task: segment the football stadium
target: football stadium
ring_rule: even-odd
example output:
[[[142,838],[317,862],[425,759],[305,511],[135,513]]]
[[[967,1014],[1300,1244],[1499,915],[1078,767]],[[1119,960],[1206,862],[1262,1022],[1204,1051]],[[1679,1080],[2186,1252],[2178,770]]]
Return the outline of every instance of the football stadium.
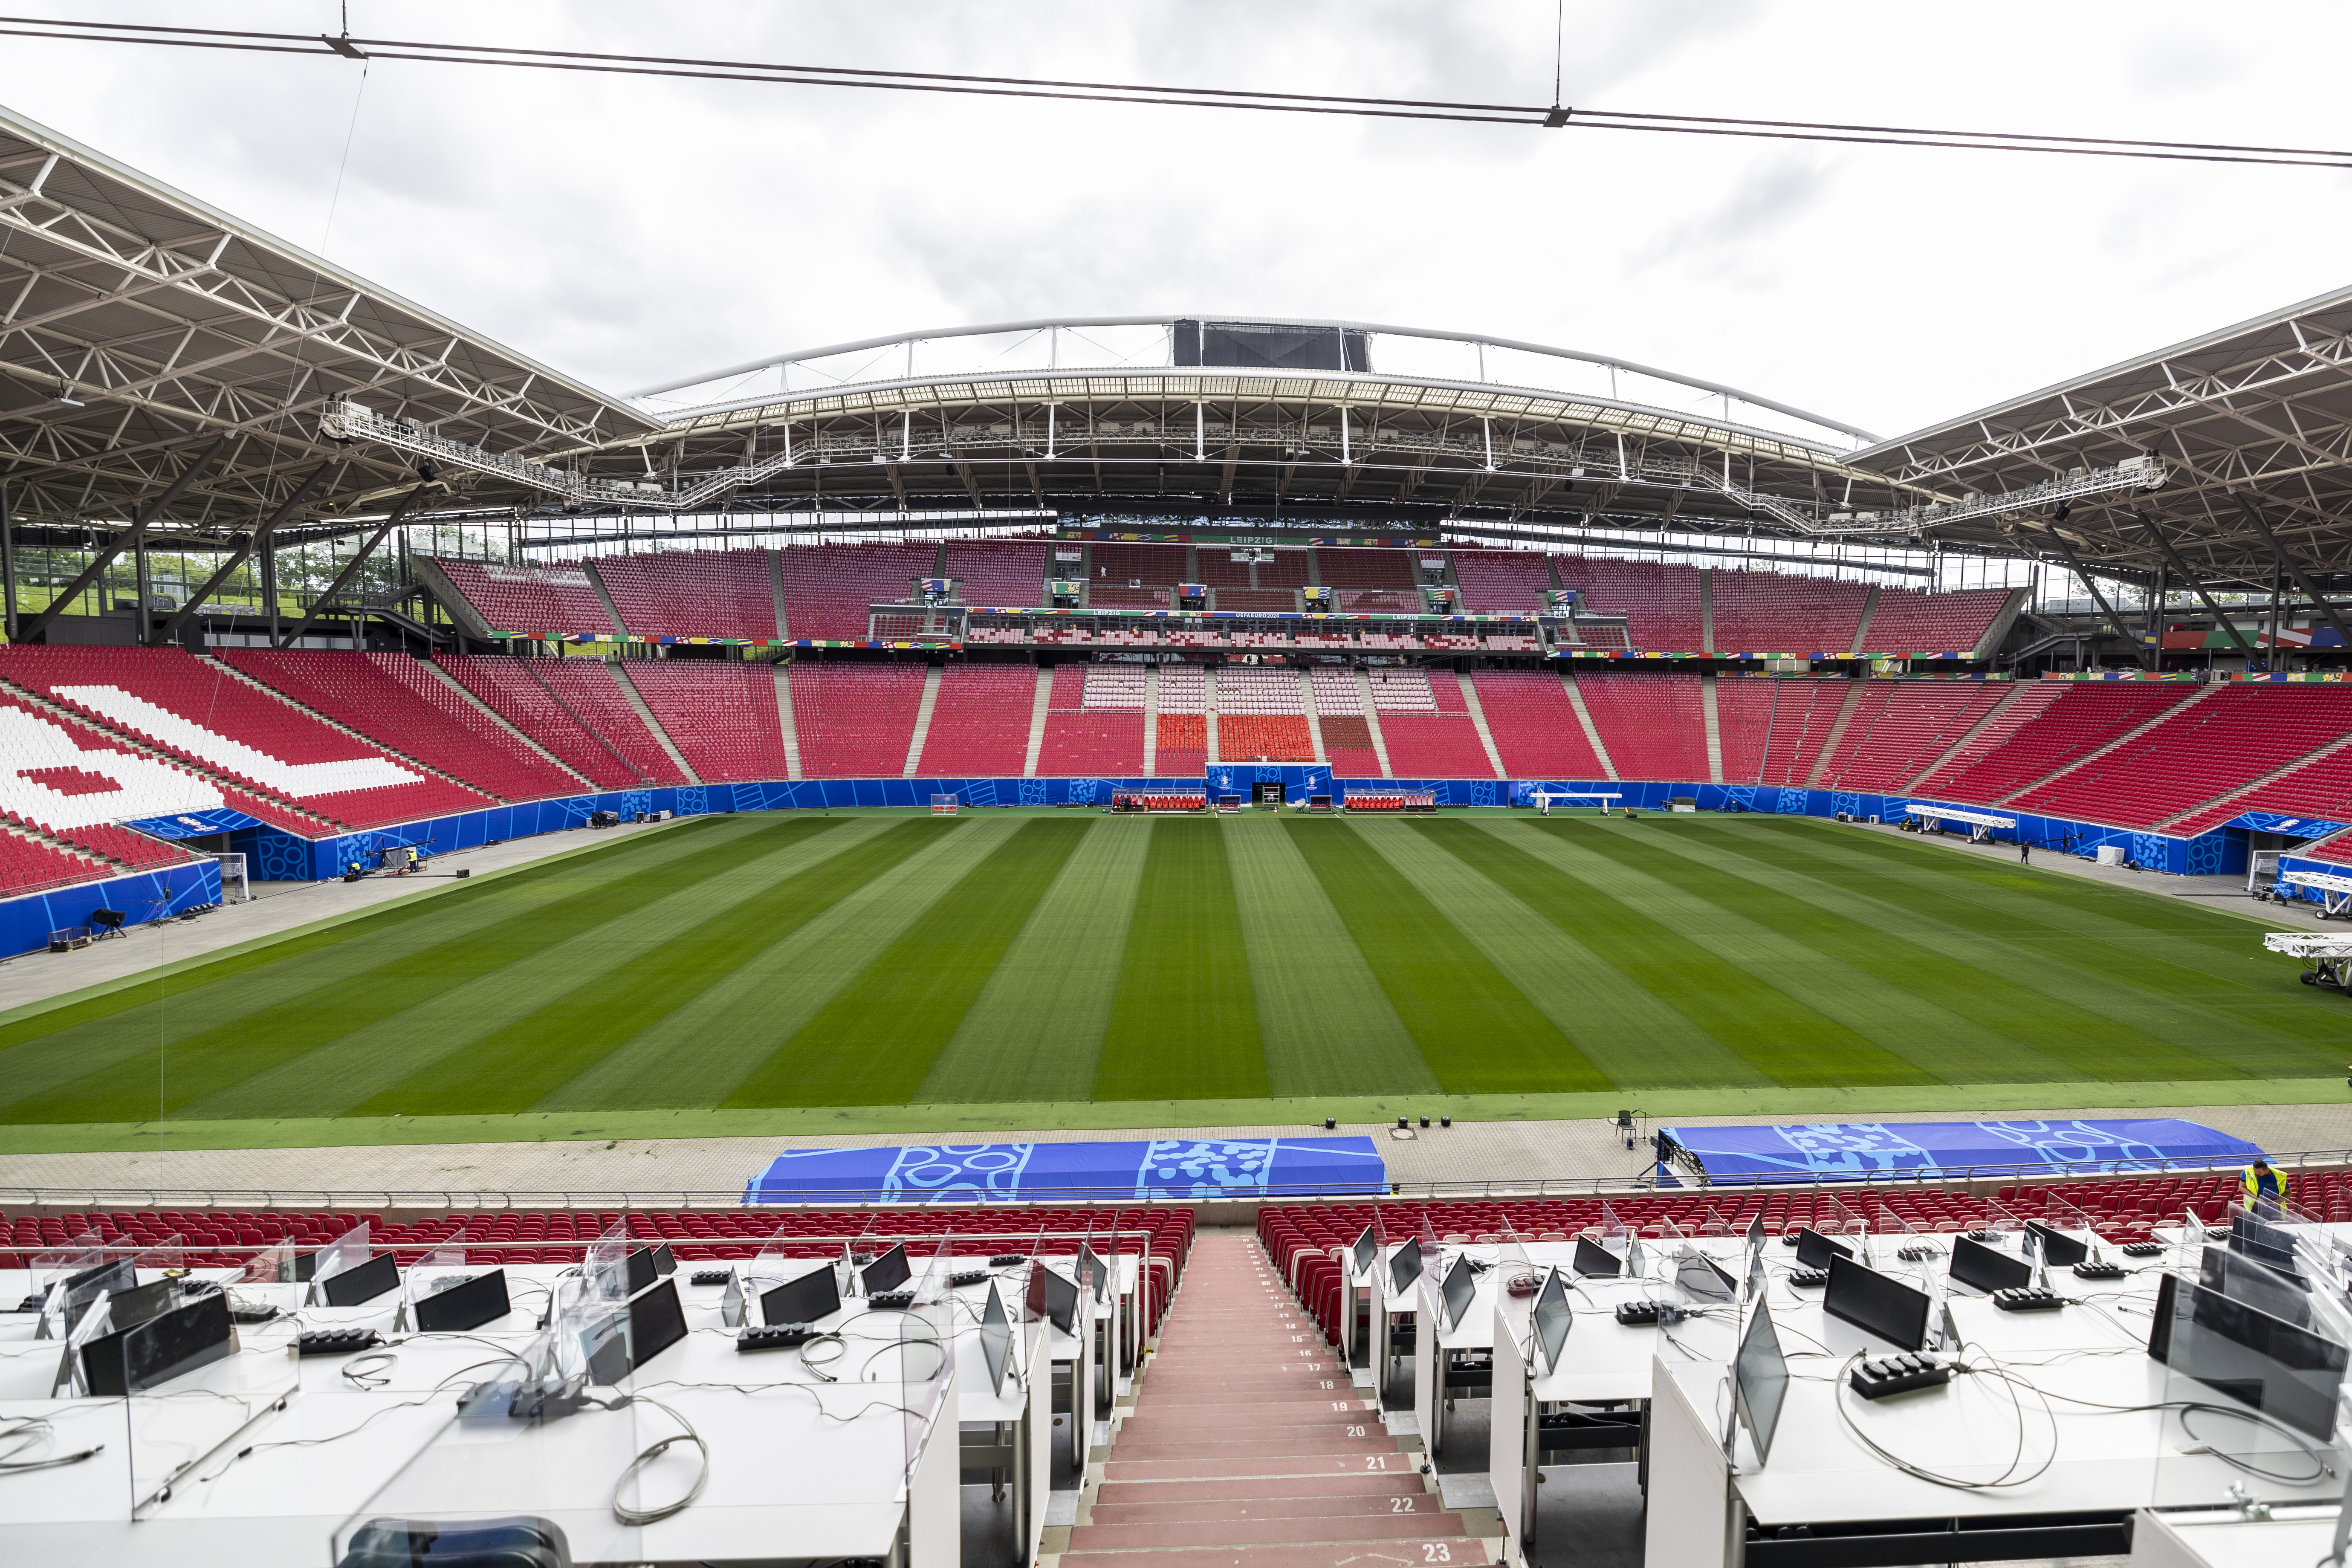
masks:
[[[0,119],[0,1558],[29,1563],[761,1563],[791,1568],[1270,1568],[1276,1564],[2341,1563],[2352,1285],[2352,289],[2302,301],[1894,437],[1672,368],[1448,327],[1210,310],[976,322],[767,353],[624,392],[595,388],[10,110]]]

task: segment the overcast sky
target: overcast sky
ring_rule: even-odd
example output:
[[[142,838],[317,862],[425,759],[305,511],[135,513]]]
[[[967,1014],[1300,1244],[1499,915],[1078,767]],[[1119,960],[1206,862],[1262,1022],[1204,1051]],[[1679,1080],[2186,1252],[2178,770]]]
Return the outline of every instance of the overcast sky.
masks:
[[[1617,354],[1744,388],[1891,435],[2347,284],[2352,173],[1786,143],[1570,129],[1563,132],[627,79],[382,61],[338,60],[5,38],[9,106],[609,392],[781,351],[924,327],[1055,315],[1194,311],[1350,318],[1474,331]],[[1564,99],[1595,108],[2326,147],[2352,143],[2324,71],[2352,42],[2345,5],[1778,4],[1766,0],[1570,0]],[[1542,103],[1552,96],[1554,0],[1030,3],[351,0],[357,36],[1210,86]],[[336,4],[301,0],[97,0],[58,14],[318,33],[340,28]]]

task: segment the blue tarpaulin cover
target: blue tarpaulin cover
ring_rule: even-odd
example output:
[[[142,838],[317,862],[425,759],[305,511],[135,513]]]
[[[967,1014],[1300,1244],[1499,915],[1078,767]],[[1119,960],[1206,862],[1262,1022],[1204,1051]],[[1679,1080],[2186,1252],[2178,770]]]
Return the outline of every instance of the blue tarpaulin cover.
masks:
[[[1388,1178],[1373,1141],[1361,1136],[1290,1139],[1176,1139],[1144,1142],[898,1146],[785,1151],[746,1185],[745,1203],[794,1203],[856,1200],[911,1204],[961,1204],[1045,1198],[1194,1201],[1228,1196],[1384,1193]]]
[[[124,825],[153,837],[174,839],[231,832],[266,826],[247,815],[228,808],[215,808],[132,821]]]
[[[2202,1165],[2210,1162],[2250,1160],[2263,1152],[2256,1145],[2200,1124],[2175,1119],[2148,1120],[1974,1121],[1664,1127],[1660,1133],[1696,1159],[1708,1179],[1787,1180],[1864,1179],[1882,1173],[1935,1173],[1974,1166],[2077,1165],[2094,1162],[2117,1171],[2159,1169],[2175,1163]],[[1672,1149],[1662,1143],[1662,1174]]]

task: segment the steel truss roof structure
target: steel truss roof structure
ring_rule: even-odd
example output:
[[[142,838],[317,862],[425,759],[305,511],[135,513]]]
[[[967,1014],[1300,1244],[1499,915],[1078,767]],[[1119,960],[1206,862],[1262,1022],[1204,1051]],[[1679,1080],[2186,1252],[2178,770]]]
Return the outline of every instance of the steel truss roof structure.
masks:
[[[331,465],[308,504],[314,515],[340,512],[415,484],[410,460],[392,448],[338,445],[320,433],[319,412],[331,401],[352,395],[471,444],[543,454],[648,432],[658,421],[57,133],[0,109],[0,468],[18,522],[108,528],[125,521],[220,437],[228,443],[156,528],[215,540],[271,513],[320,462]]]
[[[2166,468],[2161,494],[2122,489],[2069,503],[2062,519],[2053,500],[1938,531],[1956,541],[2032,553],[2072,551],[2088,569],[2138,582],[2176,566],[2149,531],[2152,523],[2192,573],[2212,584],[2268,588],[2276,558],[2270,542],[2333,583],[2352,568],[2352,289],[2319,297],[1864,449],[1850,458],[1896,481],[1941,492],[2015,492],[2146,457]]]

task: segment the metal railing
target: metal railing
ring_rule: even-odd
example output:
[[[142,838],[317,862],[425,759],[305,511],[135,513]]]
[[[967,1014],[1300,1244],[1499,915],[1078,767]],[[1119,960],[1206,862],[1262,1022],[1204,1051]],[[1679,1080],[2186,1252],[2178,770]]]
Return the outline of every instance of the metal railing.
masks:
[[[1672,1196],[1737,1191],[1825,1193],[1946,1188],[2000,1183],[2087,1182],[2118,1177],[2234,1173],[2245,1167],[2244,1156],[2203,1159],[2035,1161],[1859,1173],[1800,1172],[1729,1179],[1685,1171],[1661,1184],[1653,1170],[1614,1176],[1497,1177],[1482,1180],[1390,1180],[1377,1187],[1267,1184],[1178,1194],[1140,1193],[1132,1187],[1057,1188],[1009,1197],[956,1197],[931,1204],[908,1203],[903,1191],[876,1188],[806,1193],[781,1200],[748,1201],[742,1189],[579,1189],[221,1187],[142,1185],[0,1186],[0,1209],[300,1209],[311,1211],[520,1212],[757,1210],[877,1205],[911,1215],[929,1206],[1012,1209],[1027,1206],[1190,1207],[1214,1203],[1359,1202],[1372,1198],[1444,1200],[1601,1197],[1649,1194]],[[2284,1174],[2352,1167],[2352,1148],[2268,1154],[2269,1163]]]

